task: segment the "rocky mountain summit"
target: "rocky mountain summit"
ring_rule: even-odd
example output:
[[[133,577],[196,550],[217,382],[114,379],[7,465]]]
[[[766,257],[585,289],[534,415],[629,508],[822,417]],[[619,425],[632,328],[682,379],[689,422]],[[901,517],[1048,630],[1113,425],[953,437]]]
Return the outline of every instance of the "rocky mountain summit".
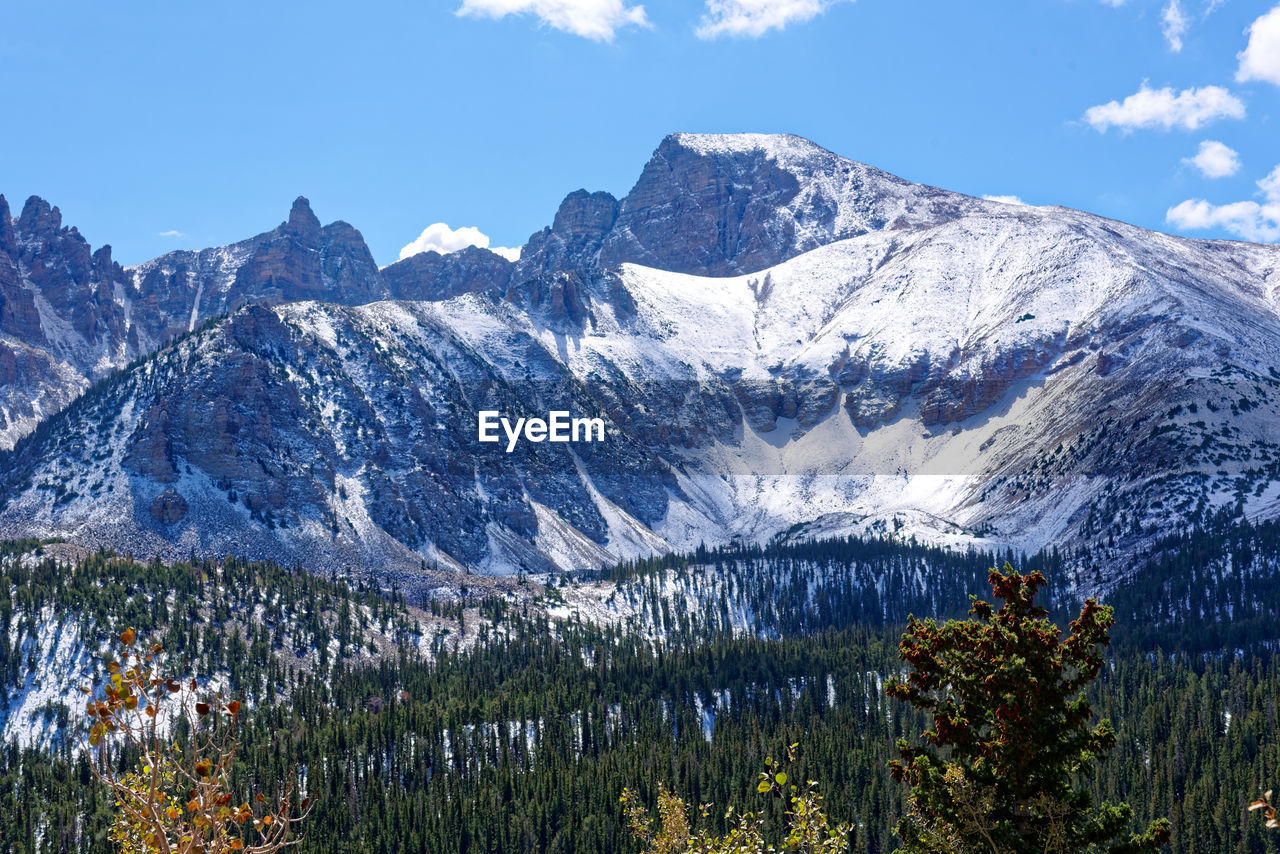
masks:
[[[189,331],[205,318],[231,313],[247,304],[319,299],[344,304],[361,304],[390,296],[360,232],[341,220],[323,227],[304,197],[297,198],[286,221],[273,230],[237,244],[194,252],[177,251],[130,269],[131,279],[148,313],[164,318],[165,327],[157,331],[167,335]]]
[[[342,222],[322,227],[302,198],[279,228],[234,246],[174,254],[121,270],[36,199],[0,236],[0,374],[11,441],[35,429],[0,461],[0,530],[62,537],[146,554],[289,554],[316,568],[362,566],[408,578],[430,566],[497,573],[593,567],[625,557],[706,543],[881,531],[959,545],[1135,551],[1160,531],[1220,512],[1263,519],[1280,515],[1280,247],[1174,238],[1065,208],[1013,206],[913,184],[791,136],[674,134],[661,143],[628,195],[573,191],[513,263],[484,249],[420,254],[379,270],[356,230]],[[476,442],[477,411],[539,417],[554,409],[607,420],[607,442],[502,446]],[[93,378],[140,356],[144,359],[77,397]]]
[[[317,299],[340,303],[364,303],[390,295],[360,233],[343,221],[322,227],[304,198],[297,198],[287,220],[274,230],[236,244],[197,252],[177,251],[127,270],[112,261],[109,245],[94,251],[76,228],[63,226],[59,209],[33,196],[15,220],[0,195],[0,447],[7,447],[86,389],[91,382],[155,351],[208,319],[228,314],[248,304]]]
[[[680,133],[662,141],[631,191],[620,201],[603,192],[576,191],[565,198],[551,226],[529,238],[516,271],[517,280],[568,267],[610,269],[626,263],[703,276],[729,276],[761,271],[819,246],[872,231],[905,228],[949,220],[983,205],[971,197],[913,184],[866,165],[842,158],[798,136],[754,134],[716,135]]]
[[[108,245],[94,251],[76,229],[63,226],[59,209],[34,196],[27,201],[18,217],[12,219],[7,201],[0,195],[0,447],[6,447],[45,418],[58,411],[87,386],[87,377],[124,364],[139,348],[136,332],[131,336],[123,297],[129,276],[112,259]]]

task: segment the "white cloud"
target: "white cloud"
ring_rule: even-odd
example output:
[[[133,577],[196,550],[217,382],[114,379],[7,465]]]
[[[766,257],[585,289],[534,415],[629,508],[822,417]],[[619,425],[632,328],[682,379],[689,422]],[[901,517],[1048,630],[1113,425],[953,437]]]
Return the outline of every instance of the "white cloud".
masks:
[[[1268,175],[1258,181],[1257,184],[1267,201],[1273,205],[1280,205],[1280,165],[1277,165]]]
[[[706,0],[706,10],[696,31],[697,36],[704,39],[713,39],[723,35],[758,38],[772,29],[783,29],[792,22],[802,22],[812,19],[826,10],[835,0]]]
[[[488,249],[512,261],[518,260],[521,248],[497,247],[490,247],[490,238],[475,227],[461,227],[455,230],[441,221],[429,226],[413,241],[402,248],[399,254],[401,260],[426,251],[434,251],[444,255],[471,246],[475,246]]]
[[[1236,75],[1236,80],[1240,82],[1259,81],[1280,85],[1280,5],[1277,6],[1255,20],[1246,31],[1250,37],[1245,50],[1237,55],[1240,63]]]
[[[1248,240],[1260,242],[1280,241],[1280,165],[1277,165],[1267,176],[1257,182],[1264,202],[1242,201],[1221,205],[1215,205],[1203,199],[1187,199],[1166,212],[1166,221],[1182,229],[1203,229],[1218,228]]]
[[[1166,221],[1184,230],[1218,228],[1250,241],[1269,242],[1280,240],[1280,205],[1261,205],[1253,201],[1242,201],[1219,206],[1202,199],[1185,200],[1166,212]]]
[[[1201,141],[1197,154],[1190,158],[1184,158],[1182,162],[1195,167],[1205,178],[1217,178],[1228,177],[1235,174],[1239,170],[1241,163],[1237,152],[1220,142],[1211,140]]]
[[[178,230],[171,229],[157,233],[156,237],[175,239],[185,238],[187,234]]]
[[[1218,86],[1186,89],[1176,94],[1172,88],[1152,89],[1144,81],[1138,92],[1125,98],[1123,102],[1113,101],[1089,108],[1084,115],[1085,120],[1101,133],[1114,126],[1127,131],[1140,128],[1158,128],[1168,131],[1176,127],[1192,131],[1219,118],[1244,118],[1245,104],[1227,90]]]
[[[643,5],[626,6],[622,0],[463,0],[463,4],[457,11],[458,15],[500,19],[508,15],[532,13],[548,26],[590,39],[607,42],[612,41],[617,30],[627,26],[650,27]]]
[[[1179,0],[1169,0],[1162,13],[1161,20],[1163,34],[1173,52],[1181,52],[1183,45],[1182,38],[1186,33],[1189,27],[1189,21],[1184,13]]]
[[[1026,206],[1025,202],[1015,195],[984,195],[981,197],[985,200],[999,202],[1013,205]]]

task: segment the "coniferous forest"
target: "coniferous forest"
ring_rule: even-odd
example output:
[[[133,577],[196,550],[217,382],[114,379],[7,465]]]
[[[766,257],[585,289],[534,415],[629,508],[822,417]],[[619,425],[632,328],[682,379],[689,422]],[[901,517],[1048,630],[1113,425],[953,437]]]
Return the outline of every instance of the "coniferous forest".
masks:
[[[314,805],[300,850],[315,852],[611,852],[637,850],[627,832],[619,793],[628,786],[651,804],[663,784],[692,804],[711,803],[707,821],[722,831],[724,808],[759,809],[778,822],[780,806],[755,794],[754,780],[765,759],[799,743],[793,778],[818,780],[833,820],[851,822],[850,851],[894,852],[906,793],[886,772],[896,738],[919,736],[925,720],[884,693],[885,678],[904,672],[897,646],[907,616],[964,617],[971,593],[987,597],[986,570],[1009,556],[943,550],[885,540],[847,539],[767,548],[711,550],[618,566],[596,579],[563,579],[521,595],[475,594],[470,599],[434,601],[263,563],[236,560],[146,564],[104,553],[58,563],[36,542],[6,543],[1,551],[0,708],[12,715],[38,684],[48,694],[47,651],[57,638],[78,637],[85,669],[111,633],[125,624],[163,644],[187,672],[216,679],[246,705],[235,777],[243,788],[271,790],[294,769]],[[1141,559],[1107,598],[1118,618],[1104,669],[1088,690],[1094,710],[1114,723],[1118,744],[1086,782],[1097,798],[1131,803],[1135,826],[1168,815],[1174,852],[1267,852],[1280,850],[1280,837],[1245,806],[1280,779],[1280,627],[1275,579],[1280,560],[1280,527],[1225,523],[1168,538]],[[0,758],[0,850],[11,852],[108,852],[112,805],[78,750],[82,712],[76,686],[93,675],[83,668],[43,710],[43,729],[13,730]],[[587,583],[607,585],[662,632],[548,616],[544,606]],[[1047,575],[1055,617],[1079,605],[1066,594],[1101,556],[1052,554],[1017,562]],[[753,614],[746,629],[693,597],[671,601],[672,588],[717,591],[729,611]]]

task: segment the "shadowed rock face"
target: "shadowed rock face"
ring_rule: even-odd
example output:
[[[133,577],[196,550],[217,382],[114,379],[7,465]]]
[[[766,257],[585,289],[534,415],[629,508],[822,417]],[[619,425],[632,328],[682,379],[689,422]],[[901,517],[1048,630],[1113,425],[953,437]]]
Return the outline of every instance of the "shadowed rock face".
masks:
[[[149,509],[151,516],[157,521],[165,525],[172,525],[180,521],[187,514],[189,507],[185,499],[174,490],[169,489],[159,495],[151,505]]]
[[[122,465],[125,470],[160,484],[174,484],[187,469],[197,470],[237,498],[255,517],[265,520],[287,508],[313,506],[322,500],[321,486],[333,487],[332,461],[336,452],[332,443],[317,442],[318,424],[291,384],[283,380],[276,365],[283,360],[294,362],[290,334],[275,314],[255,306],[231,318],[224,333],[233,341],[243,341],[249,346],[230,348],[216,365],[190,365],[196,380],[177,384],[165,395],[154,398],[138,427]],[[282,464],[281,447],[300,455],[298,471]]]
[[[829,242],[891,226],[931,224],[955,218],[972,208],[972,198],[909,183],[881,171],[838,156],[802,138],[784,135],[725,135],[673,134],[664,139],[619,207],[616,221],[602,242],[598,263],[604,267],[630,262],[665,270],[709,276],[738,275],[760,271]]]
[[[274,231],[256,238],[247,261],[236,269],[233,283],[225,297],[215,296],[216,304],[225,304],[229,310],[251,302],[293,301],[304,299],[322,299],[343,304],[361,304],[387,297],[387,291],[381,281],[377,267],[360,233],[341,220],[323,228],[304,197],[294,201],[288,220]]]
[[[519,281],[568,270],[588,270],[599,266],[597,257],[603,241],[610,234],[618,215],[619,203],[613,196],[605,192],[589,193],[585,190],[577,190],[566,197],[557,211],[552,225],[531,236],[524,248],[515,273],[515,280]]]
[[[777,217],[777,212],[795,200],[800,188],[796,175],[780,167],[764,150],[730,154],[704,154],[691,149],[675,137],[668,137],[659,147],[622,204],[616,231],[609,238],[601,261],[607,265],[628,262],[699,275],[730,275],[763,269],[784,260],[795,247],[795,224]],[[835,211],[828,208],[809,212],[822,227],[829,228]]]
[[[0,195],[0,348],[8,355],[0,355],[0,448],[6,447],[72,399],[93,380],[153,351],[207,319],[249,304],[317,299],[346,304],[363,304],[390,295],[360,232],[341,221],[322,227],[304,197],[295,200],[288,219],[272,231],[231,246],[171,253],[126,271],[113,261],[109,245],[94,251],[75,228],[62,227],[61,212],[36,196],[28,200],[18,218],[12,218],[4,198]],[[4,369],[21,361],[29,367],[22,371]]]
[[[89,379],[123,363],[137,352],[124,298],[129,286],[128,274],[112,260],[108,245],[94,251],[76,229],[62,226],[61,211],[36,196],[27,200],[20,215],[12,219],[6,200],[0,195],[0,448],[5,448],[69,402],[87,386]]]
[[[230,301],[232,306],[241,301],[280,300],[313,298],[324,292],[324,277],[321,270],[321,243],[322,227],[305,198],[300,197],[294,202],[288,220],[257,245],[246,263],[236,270]]]
[[[115,289],[129,281],[123,269],[113,262],[109,245],[94,251],[74,227],[63,228],[60,210],[35,196],[28,199],[17,219],[11,221],[7,204],[0,196],[0,216],[8,227],[0,235],[0,330],[29,345],[46,346],[65,357],[85,359],[124,340],[127,314],[115,298]],[[42,301],[47,315],[54,315],[62,321],[62,328],[44,328],[38,303]]]
[[[379,271],[359,231],[341,220],[322,227],[305,197],[299,197],[293,204],[289,218],[275,229],[240,243],[195,252],[186,250],[170,253],[132,269],[138,300],[148,308],[140,323],[155,318],[146,330],[151,341],[161,341],[183,332],[207,318],[225,314],[248,304],[317,299],[344,304],[362,304],[389,296]]]
[[[16,336],[24,336],[24,331],[38,327],[38,314],[31,294],[21,287],[21,277],[16,265],[17,250],[15,230],[7,200],[0,194],[0,333]]]
[[[411,300],[444,300],[466,293],[503,293],[514,266],[512,262],[495,253],[481,247],[469,247],[444,255],[431,251],[420,253],[388,266],[381,271],[392,299]]]

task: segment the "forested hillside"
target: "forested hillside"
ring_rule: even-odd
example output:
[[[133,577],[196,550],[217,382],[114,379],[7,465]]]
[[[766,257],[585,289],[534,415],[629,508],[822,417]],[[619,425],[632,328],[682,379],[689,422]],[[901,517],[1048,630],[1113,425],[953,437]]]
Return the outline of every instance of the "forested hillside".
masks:
[[[162,644],[180,660],[193,662],[198,673],[216,685],[230,685],[254,704],[269,704],[288,696],[301,677],[323,677],[336,668],[359,666],[406,649],[449,641],[447,621],[408,611],[398,593],[359,587],[270,563],[227,559],[163,564],[34,541],[0,543],[0,676],[0,734],[24,744],[60,743],[76,699],[68,695],[91,680],[96,657],[115,626],[133,626]]]
[[[903,610],[962,616],[969,592],[986,595],[985,570],[996,555],[958,554],[888,541],[847,539],[734,554],[719,550],[616,568],[601,582],[530,585],[524,595],[441,601],[420,609],[395,596],[264,564],[233,561],[150,566],[104,555],[89,555],[73,566],[34,556],[35,543],[11,544],[4,551],[5,685],[11,709],[32,676],[27,652],[39,654],[49,618],[93,645],[124,619],[145,635],[154,628],[180,659],[248,700],[238,771],[240,784],[271,787],[296,761],[307,792],[316,799],[302,852],[611,852],[632,850],[617,797],[629,785],[651,802],[662,782],[692,802],[729,806],[776,810],[754,794],[755,775],[765,757],[800,742],[798,775],[820,781],[832,818],[855,822],[851,851],[893,852],[904,793],[885,771],[897,737],[919,733],[923,721],[883,696],[883,679],[904,669],[896,652]],[[1232,580],[1247,548],[1251,576],[1264,586],[1276,558],[1272,532],[1264,527],[1188,533],[1176,545],[1183,562],[1152,553],[1168,584],[1117,591],[1120,621],[1110,664],[1090,689],[1095,709],[1115,722],[1120,740],[1090,783],[1098,795],[1133,804],[1136,824],[1164,814],[1174,822],[1174,852],[1266,852],[1280,849],[1244,805],[1280,779],[1280,660],[1261,643],[1228,654],[1168,655],[1162,648],[1186,646],[1188,620],[1131,629],[1141,603],[1175,602],[1208,579],[1223,579],[1224,603],[1239,603]],[[0,768],[0,850],[105,852],[110,806],[68,738],[25,747],[11,734]],[[667,602],[666,639],[616,619],[588,620],[593,585],[622,602]],[[719,598],[761,617],[748,625],[693,617]],[[1260,626],[1268,619],[1268,599],[1250,605]],[[1065,558],[1030,560],[1050,574]]]

